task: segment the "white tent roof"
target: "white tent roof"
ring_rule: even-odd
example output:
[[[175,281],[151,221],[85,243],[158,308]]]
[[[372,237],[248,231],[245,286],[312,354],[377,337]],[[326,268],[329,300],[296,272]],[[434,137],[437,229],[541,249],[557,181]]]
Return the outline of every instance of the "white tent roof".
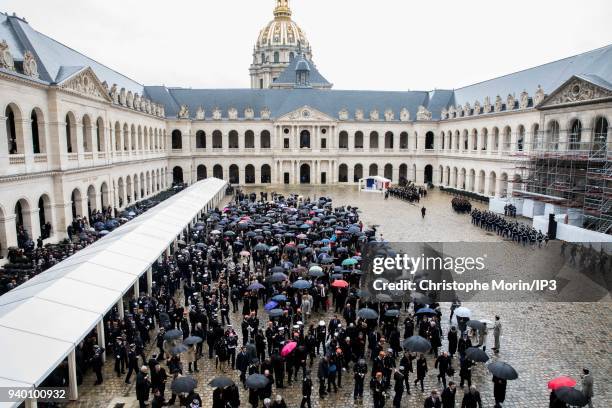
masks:
[[[385,182],[391,182],[391,180],[381,176],[366,176],[368,177],[364,177],[359,180],[360,182],[363,180],[373,179],[378,181]]]
[[[194,184],[183,191],[173,196],[84,249],[46,271],[0,297],[0,350],[6,350],[0,368],[0,386],[27,387],[38,386],[51,372],[96,325],[103,317],[149,268],[192,220],[214,199],[217,194],[224,191],[227,183],[220,179],[210,178]]]

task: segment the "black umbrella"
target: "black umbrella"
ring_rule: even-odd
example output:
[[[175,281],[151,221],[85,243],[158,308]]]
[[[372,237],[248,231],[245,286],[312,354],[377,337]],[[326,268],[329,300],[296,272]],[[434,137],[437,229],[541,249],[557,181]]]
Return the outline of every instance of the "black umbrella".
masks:
[[[171,340],[181,338],[183,334],[182,331],[175,329],[174,329],[165,333],[164,338],[166,340]]]
[[[204,340],[201,337],[197,336],[188,336],[183,342],[183,344],[190,345],[200,343]]]
[[[224,388],[235,384],[234,381],[227,377],[222,376],[214,378],[211,382],[210,380],[209,385],[214,388]]]
[[[282,273],[286,270],[281,266],[275,266],[270,269],[270,273],[274,274],[277,273]]]
[[[431,349],[431,343],[426,339],[420,336],[416,335],[405,340],[402,344],[403,348],[409,351],[414,352],[425,353]]]
[[[269,282],[280,282],[284,281],[288,279],[288,276],[285,274],[281,272],[278,272],[274,273],[270,276],[266,278],[266,281]]]
[[[188,347],[183,344],[180,344],[170,349],[170,354],[175,355],[181,354],[187,351],[188,349]]]
[[[558,399],[572,406],[576,406],[580,407],[584,406],[588,404],[588,400],[582,391],[576,389],[572,387],[561,387],[555,390],[555,394],[557,395]]]
[[[501,361],[497,361],[492,363],[487,366],[488,370],[496,377],[503,379],[510,380],[514,380],[518,378],[518,374],[514,368],[508,364]]]
[[[400,311],[396,309],[390,309],[385,312],[385,316],[390,317],[397,317],[400,315]]]
[[[284,313],[285,312],[281,309],[270,309],[272,310],[268,311],[268,315],[273,318],[276,317],[282,316]]]
[[[197,387],[197,382],[195,378],[188,376],[179,377],[174,380],[171,385],[171,389],[174,393],[178,394],[183,393],[188,393]]]
[[[246,378],[246,382],[245,383],[246,387],[253,389],[260,389],[264,388],[268,385],[269,381],[267,377],[261,374],[251,374]]]
[[[467,326],[479,331],[483,330],[486,326],[486,324],[480,321],[476,320],[470,320],[467,322]]]
[[[322,271],[316,270],[312,270],[308,272],[308,274],[309,276],[318,278],[323,276],[325,275]]]
[[[477,362],[485,362],[489,360],[489,358],[485,351],[479,348],[475,347],[470,347],[466,349],[466,357],[471,360]]]
[[[378,314],[375,310],[368,308],[362,308],[357,312],[357,316],[364,319],[369,320],[373,320],[378,318]]]

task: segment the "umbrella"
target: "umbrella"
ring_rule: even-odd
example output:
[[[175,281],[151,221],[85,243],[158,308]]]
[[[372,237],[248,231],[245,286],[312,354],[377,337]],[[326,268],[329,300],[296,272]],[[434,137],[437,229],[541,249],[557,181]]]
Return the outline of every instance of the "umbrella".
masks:
[[[269,248],[266,244],[260,243],[258,243],[253,249],[256,251],[261,252],[268,251],[269,249]]]
[[[184,377],[179,377],[174,380],[171,385],[171,389],[174,393],[178,394],[183,393],[188,393],[195,389],[197,385],[196,379],[190,376],[182,376]]]
[[[421,308],[414,314],[421,315],[433,315],[431,316],[437,315],[437,312],[434,310],[430,308]]]
[[[288,279],[288,277],[286,274],[279,272],[275,273],[274,273],[270,276],[266,278],[266,281],[269,282],[280,282],[284,281]]]
[[[416,335],[405,340],[402,344],[403,348],[409,351],[414,352],[425,353],[431,349],[431,343],[426,339],[420,336]]]
[[[276,317],[282,316],[284,313],[285,312],[281,309],[276,308],[278,309],[273,309],[268,311],[268,315],[273,318]]]
[[[555,390],[562,387],[572,387],[576,385],[576,381],[573,379],[569,377],[564,376],[560,376],[548,382],[548,388],[552,390]]]
[[[328,256],[329,257],[325,257],[321,259],[320,258],[320,263],[324,264],[328,264],[333,262],[334,259],[333,258]]]
[[[100,231],[99,235],[105,236],[105,235],[109,234],[109,231],[107,230],[104,230]]]
[[[335,280],[331,285],[331,286],[339,288],[345,288],[349,286],[349,283],[344,280],[340,279],[339,280]]]
[[[467,326],[480,331],[484,329],[486,325],[482,322],[477,320],[470,320],[467,322]]]
[[[475,347],[470,347],[466,349],[466,357],[471,360],[477,362],[485,362],[489,360],[489,358],[485,351],[479,348]]]
[[[468,318],[470,318],[472,313],[471,310],[466,307],[461,306],[456,309],[455,308],[454,314],[459,317]]]
[[[396,309],[390,309],[385,312],[385,316],[390,317],[398,317],[400,313],[400,311]]]
[[[287,301],[287,297],[284,295],[280,294],[272,297],[271,300],[277,302],[283,302]]]
[[[284,345],[281,351],[281,355],[282,357],[286,357],[288,355],[297,347],[297,343],[293,341],[291,341]]]
[[[209,233],[212,235],[217,235],[221,233],[219,230],[214,230]]]
[[[217,377],[213,379],[213,380],[209,382],[209,385],[214,388],[224,388],[235,384],[234,381],[227,377],[221,376],[222,377]]]
[[[331,275],[331,279],[343,279],[343,274],[339,273],[336,273]]]
[[[357,264],[358,262],[356,259],[352,258],[348,258],[342,261],[342,266],[351,266]],[[340,249],[339,247],[338,250]]]
[[[431,303],[431,299],[426,295],[422,293],[418,292],[412,292],[410,295],[412,301],[418,304],[426,305]]]
[[[269,381],[267,377],[261,374],[251,374],[246,378],[246,382],[245,383],[246,387],[254,389],[260,389],[264,388],[268,385]]]
[[[183,334],[182,331],[175,329],[173,330],[171,330],[165,333],[164,338],[166,340],[171,340],[181,338]]]
[[[240,252],[240,256],[245,257],[247,257],[251,255],[249,251],[244,250]]]
[[[276,301],[272,300],[270,301],[264,305],[264,310],[268,311],[273,309],[277,308],[278,304]]]
[[[501,361],[497,361],[492,363],[487,366],[488,370],[496,377],[508,380],[514,380],[518,378],[518,374],[514,368],[508,364]]]
[[[375,310],[368,308],[362,308],[357,312],[357,316],[361,318],[369,320],[373,320],[378,318],[378,314]]]
[[[270,269],[270,273],[274,274],[279,272],[282,273],[286,270],[281,266],[275,266]]]
[[[555,392],[559,400],[563,401],[571,406],[576,406],[580,407],[584,406],[588,404],[588,399],[583,392],[574,388],[566,386],[558,388]]]
[[[309,276],[317,278],[321,277],[325,275],[322,271],[318,270],[313,270],[311,269],[308,274]]]
[[[170,354],[175,355],[181,354],[187,351],[188,349],[188,347],[182,344],[179,345],[174,347],[170,349]]]
[[[258,282],[255,282],[251,284],[246,288],[249,290],[259,290],[265,288],[264,285],[263,285]]]
[[[309,289],[312,285],[311,282],[303,280],[300,279],[300,280],[295,281],[292,285],[293,288],[301,290],[305,289]]]
[[[183,342],[183,344],[190,345],[200,343],[204,340],[201,337],[197,336],[188,336]]]

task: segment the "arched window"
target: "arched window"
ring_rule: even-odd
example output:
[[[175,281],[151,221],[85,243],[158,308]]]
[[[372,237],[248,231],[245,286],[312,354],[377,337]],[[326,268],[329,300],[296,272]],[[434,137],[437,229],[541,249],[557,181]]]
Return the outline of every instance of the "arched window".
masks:
[[[379,136],[377,132],[375,131],[374,131],[370,133],[370,135],[369,148],[374,150],[379,148],[379,144],[378,142]]]
[[[249,148],[251,149],[255,147],[254,136],[254,132],[251,130],[247,130],[245,133],[245,148]]]
[[[216,129],[213,133],[213,148],[216,149],[220,149],[223,147],[222,142],[222,135],[221,131],[217,130]]]
[[[265,59],[266,61],[265,57],[265,53],[261,53],[261,62],[262,64],[266,62]]]
[[[428,164],[428,165],[425,166],[424,171],[424,180],[425,184],[433,183],[433,166]]]
[[[360,164],[358,164],[354,166],[354,177],[353,182],[359,182],[360,179],[363,178],[363,166]]]
[[[229,171],[229,180],[230,184],[239,184],[240,182],[239,173],[239,169],[237,165],[234,164],[230,166]]]
[[[478,133],[476,129],[473,129],[472,132],[471,142],[472,144],[472,150],[478,150]]]
[[[182,149],[182,134],[180,130],[176,129],[174,130],[173,130],[171,135],[172,139],[172,149]]]
[[[8,143],[8,148],[9,154],[18,154],[23,151],[20,148],[18,139],[16,122],[15,113],[11,106],[8,106],[5,111],[6,121],[6,127]]]
[[[67,113],[65,120],[65,132],[67,148],[67,153],[76,153],[76,124],[73,116],[71,113]]]
[[[339,182],[348,182],[348,166],[345,164],[341,164],[339,167]]]
[[[348,133],[345,131],[341,131],[339,134],[339,148],[342,149],[348,149]]]
[[[522,151],[524,150],[525,130],[524,126],[520,125],[518,129],[517,140],[517,151]]]
[[[374,163],[369,166],[369,176],[377,176],[378,174],[378,168],[377,164],[374,164]]]
[[[430,131],[426,133],[425,145],[425,149],[427,150],[431,150],[434,149],[434,133],[431,131]]]
[[[223,169],[221,165],[218,164],[213,167],[213,177],[220,179],[223,179]]]
[[[581,139],[582,125],[580,120],[576,119],[572,123],[569,136],[569,150],[581,150]]]
[[[592,149],[596,153],[598,157],[606,157],[607,138],[608,128],[608,122],[606,118],[602,117],[598,117],[595,121],[593,142]]]
[[[42,153],[43,149],[42,148],[40,130],[40,126],[38,116],[36,110],[32,110],[31,115],[31,125],[32,143],[33,153],[36,154]]]
[[[262,184],[266,184],[271,183],[271,167],[267,164],[265,164],[261,166],[261,182]]]
[[[355,134],[355,139],[354,144],[355,142],[354,148],[357,149],[363,149],[364,143],[364,136],[362,132],[361,131],[357,131]]]
[[[234,130],[231,130],[229,133],[228,137],[229,139],[229,148],[232,149],[238,149],[239,147],[238,132]]]
[[[511,128],[507,125],[504,129],[503,142],[503,150],[505,151],[509,151],[511,147]]]
[[[302,130],[300,133],[300,148],[311,148],[310,133],[308,130]]]
[[[390,131],[385,133],[385,142],[384,140],[385,145],[385,149],[393,149],[394,145],[394,134]]]
[[[266,130],[265,130],[261,132],[260,137],[260,148],[265,149],[270,149],[271,147],[270,132]]]
[[[104,128],[104,124],[103,120],[100,116],[96,122],[96,139],[97,151],[102,153],[105,149]]]
[[[273,55],[274,61],[274,63],[279,63],[279,52],[275,51],[277,52],[274,52],[274,57]]]
[[[409,148],[408,133],[406,132],[401,132],[400,137],[400,149],[404,150]]]
[[[553,151],[557,151],[559,147],[559,141],[560,127],[558,122],[553,120],[549,123],[547,133],[547,149]]]
[[[173,168],[173,184],[179,184],[183,183],[183,169],[179,166],[177,166]]]
[[[83,147],[83,152],[92,152],[92,142],[91,127],[91,123],[90,119],[88,115],[84,115],[82,119],[82,125]]]
[[[206,147],[206,135],[204,131],[199,129],[196,133],[196,148],[199,149],[205,149]]]
[[[197,180],[199,181],[204,179],[207,178],[207,170],[205,166],[203,165],[198,165],[197,168]]]
[[[496,127],[494,127],[493,130],[493,151],[498,151],[499,149],[499,129]]]
[[[393,166],[390,164],[386,164],[384,167],[384,177],[390,180],[394,179],[393,178]]]
[[[253,184],[256,182],[255,173],[255,169],[253,165],[250,164],[245,167],[245,184]]]

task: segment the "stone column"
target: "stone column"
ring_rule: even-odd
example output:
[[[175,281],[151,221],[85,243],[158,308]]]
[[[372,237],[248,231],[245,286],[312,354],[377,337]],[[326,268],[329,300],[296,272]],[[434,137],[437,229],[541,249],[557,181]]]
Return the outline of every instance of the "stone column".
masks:
[[[40,224],[39,215],[40,210],[36,207],[37,208],[31,208],[28,211],[24,210],[23,213],[23,217],[28,219],[29,225],[29,233],[32,240],[36,241],[41,234],[41,228]]]

